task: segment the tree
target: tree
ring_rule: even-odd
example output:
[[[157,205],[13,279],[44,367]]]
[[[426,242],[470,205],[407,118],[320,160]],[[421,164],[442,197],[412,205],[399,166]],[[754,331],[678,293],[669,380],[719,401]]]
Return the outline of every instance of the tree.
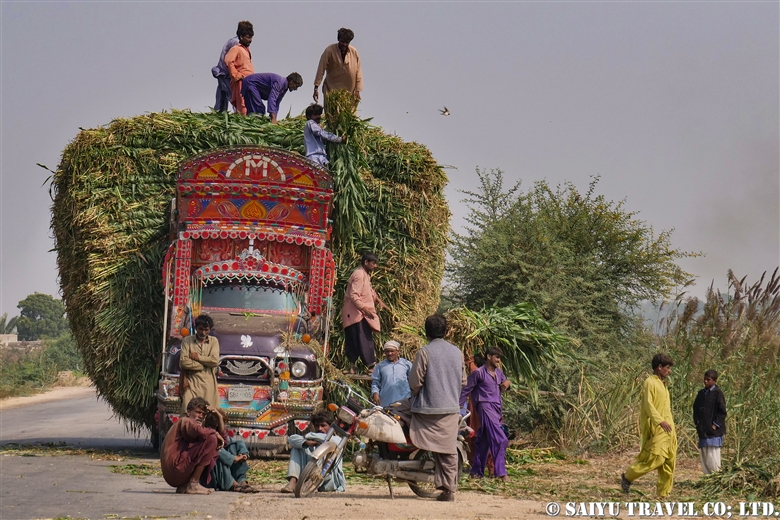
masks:
[[[19,317],[14,317],[9,320],[7,313],[3,313],[0,317],[0,334],[13,334]]]
[[[64,318],[65,308],[61,300],[56,299],[49,295],[35,292],[24,299],[16,306],[21,309],[20,316],[16,323],[19,339],[23,341],[32,341],[44,338],[55,338],[68,329],[68,321]]]
[[[539,181],[527,192],[521,191],[519,183],[505,191],[502,170],[478,170],[479,192],[464,192],[470,212],[465,235],[455,234],[449,251],[452,259],[448,269],[453,297],[468,308],[478,309],[484,306],[506,306],[521,302],[532,302],[552,324],[580,338],[587,349],[599,349],[621,339],[638,324],[637,307],[642,300],[656,300],[667,296],[692,277],[675,264],[676,259],[694,255],[670,247],[671,230],[655,235],[652,228],[624,208],[624,201],[614,202],[595,194],[598,177],[592,180],[586,193],[582,196],[573,184],[565,183],[552,190],[545,181]]]

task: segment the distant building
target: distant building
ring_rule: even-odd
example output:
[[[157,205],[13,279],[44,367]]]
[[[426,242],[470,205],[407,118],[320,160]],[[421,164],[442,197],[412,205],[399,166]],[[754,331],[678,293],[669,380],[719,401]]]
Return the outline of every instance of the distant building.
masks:
[[[14,343],[18,342],[18,335],[16,334],[0,334],[0,345],[6,346],[10,343]]]

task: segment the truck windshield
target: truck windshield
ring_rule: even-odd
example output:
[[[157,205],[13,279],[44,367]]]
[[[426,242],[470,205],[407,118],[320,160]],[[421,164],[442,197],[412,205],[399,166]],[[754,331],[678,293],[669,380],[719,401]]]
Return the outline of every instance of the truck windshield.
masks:
[[[227,283],[211,285],[204,288],[202,294],[202,307],[206,309],[243,313],[250,312],[259,312],[275,314],[285,314],[298,311],[298,303],[293,294],[274,286],[227,282]]]

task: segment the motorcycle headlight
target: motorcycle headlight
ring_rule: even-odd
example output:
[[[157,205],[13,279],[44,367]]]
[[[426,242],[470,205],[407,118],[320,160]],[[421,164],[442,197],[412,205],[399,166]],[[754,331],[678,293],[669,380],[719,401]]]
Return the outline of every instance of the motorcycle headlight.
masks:
[[[307,371],[307,367],[305,363],[301,361],[296,361],[298,362],[293,363],[291,370],[292,374],[295,378],[299,378],[304,376]]]

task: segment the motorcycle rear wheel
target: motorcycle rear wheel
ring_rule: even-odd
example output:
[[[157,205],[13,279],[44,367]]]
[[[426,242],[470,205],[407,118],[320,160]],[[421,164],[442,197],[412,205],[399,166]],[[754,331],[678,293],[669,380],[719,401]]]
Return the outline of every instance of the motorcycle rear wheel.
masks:
[[[294,492],[296,498],[306,497],[318,490],[324,480],[335,468],[339,462],[340,452],[337,450],[328,454],[324,457],[318,460],[311,460],[306,466],[298,478]]]
[[[437,498],[443,491],[436,489],[435,484],[431,482],[420,482],[406,481],[411,490],[418,496],[424,498]],[[419,450],[409,455],[409,460],[434,461],[434,456],[432,452],[425,450]],[[463,462],[459,452],[458,457],[457,482],[459,482],[462,474]]]

